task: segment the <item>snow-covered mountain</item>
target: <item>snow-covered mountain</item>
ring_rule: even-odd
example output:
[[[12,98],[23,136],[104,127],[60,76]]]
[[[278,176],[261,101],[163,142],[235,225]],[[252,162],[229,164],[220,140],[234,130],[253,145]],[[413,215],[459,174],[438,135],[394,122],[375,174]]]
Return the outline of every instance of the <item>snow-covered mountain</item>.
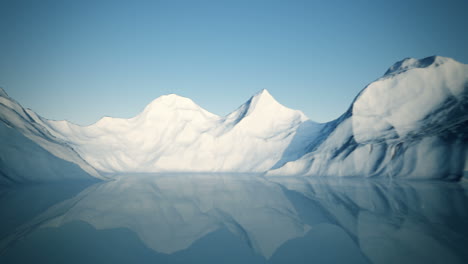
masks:
[[[15,183],[37,182],[70,179],[103,178],[97,171],[84,160],[80,156],[73,148],[64,141],[55,137],[50,133],[48,128],[35,121],[36,114],[29,109],[25,109],[6,94],[0,87],[0,185]]]
[[[189,99],[174,94],[162,96],[153,101],[137,116],[127,119],[105,117],[90,126],[79,126],[66,121],[52,121],[39,116],[32,111],[24,109],[1,90],[0,99],[1,182],[39,181],[53,178],[93,176],[108,173],[160,172],[222,172],[267,173],[267,175],[300,175],[417,178],[457,179],[461,177],[465,166],[468,135],[468,66],[445,57],[429,57],[421,60],[406,59],[395,64],[381,78],[370,84],[360,92],[346,113],[330,123],[320,124],[311,121],[300,111],[290,109],[280,104],[265,89],[255,95],[231,114],[223,117],[208,112]]]
[[[383,176],[399,178],[432,178],[454,180],[462,176],[466,158],[468,138],[468,66],[447,58],[434,56],[419,60],[409,58],[396,63],[381,78],[370,84],[360,92],[347,112],[336,120],[325,125],[317,138],[310,143],[308,153],[296,161],[290,162],[278,169],[269,171],[268,175],[305,175],[370,177],[375,176]]]
[[[263,173],[277,164],[296,159],[305,151],[304,146],[314,135],[320,125],[312,122],[300,111],[288,109],[277,102],[266,90],[262,90],[235,111],[225,117],[221,117],[206,111],[189,99],[174,94],[162,96],[153,101],[138,115],[129,119],[123,119],[106,117],[92,125],[84,127],[75,125],[66,121],[52,121],[37,117],[35,120],[45,126],[54,136],[67,142],[74,147],[81,156],[99,171],[109,173],[136,172],[244,172]],[[297,145],[293,151],[284,152],[298,132],[302,135],[293,142]]]

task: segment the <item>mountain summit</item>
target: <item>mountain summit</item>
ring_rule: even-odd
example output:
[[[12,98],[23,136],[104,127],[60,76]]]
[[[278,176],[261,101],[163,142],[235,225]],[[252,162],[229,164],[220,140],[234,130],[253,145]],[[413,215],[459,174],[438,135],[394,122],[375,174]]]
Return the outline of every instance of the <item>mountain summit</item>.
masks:
[[[143,111],[144,113],[153,111],[157,111],[162,107],[173,110],[198,110],[202,108],[189,98],[184,97],[176,94],[170,94],[164,95],[159,97],[151,102],[151,103],[147,105]]]
[[[285,107],[278,102],[266,89],[264,89],[252,96],[248,102],[249,106],[248,108],[247,115],[254,112],[256,108],[260,110],[258,111],[262,111],[275,110],[284,109]]]
[[[445,63],[456,63],[455,61],[451,59],[446,57],[436,56],[431,56],[423,59],[410,58],[406,58],[402,60],[397,62],[388,69],[384,75],[389,75],[403,72],[411,69],[420,68],[425,68],[430,66],[434,66],[436,67]]]
[[[276,133],[276,129],[288,129],[288,127],[295,126],[309,119],[300,111],[291,109],[284,106],[277,102],[273,96],[265,89],[264,89],[254,95],[245,103],[235,111],[228,115],[225,119],[226,125],[231,126],[235,125],[244,129],[249,132],[260,136],[269,137]]]

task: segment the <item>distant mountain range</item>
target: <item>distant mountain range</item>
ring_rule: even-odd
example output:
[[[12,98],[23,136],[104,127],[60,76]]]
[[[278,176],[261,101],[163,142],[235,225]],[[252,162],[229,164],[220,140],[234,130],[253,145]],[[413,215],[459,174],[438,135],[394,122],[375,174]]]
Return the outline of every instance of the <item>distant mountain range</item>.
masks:
[[[380,78],[363,89],[345,113],[336,120],[321,124],[309,120],[301,111],[289,109],[276,101],[267,90],[261,90],[228,116],[218,116],[205,110],[189,99],[174,94],[162,96],[153,101],[137,116],[127,119],[105,117],[90,126],[79,126],[66,121],[54,121],[41,117],[29,109],[25,109],[0,89],[0,184],[35,182],[73,178],[95,178],[104,179],[111,174],[128,173],[183,172],[252,173],[283,176],[290,175],[410,178],[456,180],[463,175],[467,156],[468,128],[468,66],[444,57],[433,56],[419,60],[410,58],[397,62]]]

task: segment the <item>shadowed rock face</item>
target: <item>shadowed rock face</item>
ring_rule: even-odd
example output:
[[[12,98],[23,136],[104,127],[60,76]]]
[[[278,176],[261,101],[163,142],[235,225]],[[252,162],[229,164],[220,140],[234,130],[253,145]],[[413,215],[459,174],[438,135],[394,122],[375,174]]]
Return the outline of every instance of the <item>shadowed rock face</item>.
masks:
[[[77,221],[88,223],[97,230],[117,230],[124,228],[132,232],[149,248],[157,252],[171,255],[192,248],[197,242],[219,230],[226,229],[255,252],[271,262],[287,258],[288,254],[305,254],[310,251],[317,260],[336,255],[337,251],[358,263],[366,263],[366,258],[373,263],[417,262],[431,261],[449,263],[465,263],[468,259],[465,247],[468,235],[466,205],[468,201],[466,183],[420,182],[389,182],[369,180],[281,177],[264,178],[241,175],[130,175],[125,175],[112,181],[93,185],[71,198],[57,203],[22,225],[11,230],[1,238],[0,244],[3,252],[7,252],[39,230],[53,230]],[[0,199],[0,205],[9,203]]]
[[[82,179],[88,180],[93,179],[103,179],[103,177],[78,154],[66,141],[59,139],[52,135],[45,125],[39,123],[34,120],[35,113],[23,107],[11,98],[0,87],[0,185],[5,185],[46,182]]]
[[[308,154],[297,160],[286,164],[281,168],[268,172],[269,175],[305,175],[370,177],[381,176],[393,178],[432,179],[457,180],[462,177],[466,159],[466,151],[468,147],[468,66],[448,58],[438,57],[431,57],[420,60],[407,59],[392,66],[383,77],[370,84],[358,95],[348,111],[340,118],[326,125],[320,134],[319,140],[315,140],[311,143]]]

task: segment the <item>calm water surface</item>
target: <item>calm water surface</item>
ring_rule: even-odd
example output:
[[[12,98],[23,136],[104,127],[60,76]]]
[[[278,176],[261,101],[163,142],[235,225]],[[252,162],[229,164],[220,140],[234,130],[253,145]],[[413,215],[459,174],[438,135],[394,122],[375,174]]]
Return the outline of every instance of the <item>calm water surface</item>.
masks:
[[[52,184],[0,189],[0,263],[313,263],[468,263],[468,184],[465,180],[457,183],[327,178],[293,178],[287,177],[269,178],[245,175],[122,175],[109,182],[93,183],[76,182],[64,184]]]

